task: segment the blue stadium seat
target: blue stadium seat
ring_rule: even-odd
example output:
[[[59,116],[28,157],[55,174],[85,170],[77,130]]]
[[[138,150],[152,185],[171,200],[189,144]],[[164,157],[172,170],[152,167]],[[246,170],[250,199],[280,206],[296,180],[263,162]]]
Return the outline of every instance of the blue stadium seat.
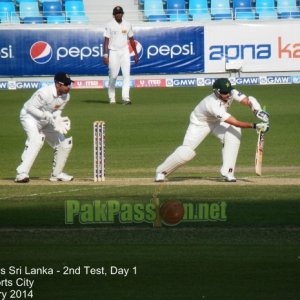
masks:
[[[242,20],[249,19],[256,19],[256,15],[254,11],[253,10],[252,4],[252,0],[233,0],[232,6],[233,10],[233,15],[235,18],[236,19],[244,19]]]
[[[46,19],[48,24],[62,24],[66,23],[66,21],[65,16],[61,15],[53,15],[51,16],[47,16]]]
[[[232,17],[230,5],[230,1],[228,0],[211,0],[211,15],[213,20],[219,20],[228,19],[232,19]]]
[[[47,2],[49,1],[45,2],[44,2],[42,6],[42,12],[44,16],[61,15],[63,10],[62,5],[60,1],[51,1]]]
[[[84,5],[82,1],[66,1],[65,4],[65,12],[67,17],[80,16],[84,16],[86,15]]]
[[[185,0],[167,0],[166,5],[166,13],[171,15],[174,14],[184,14],[186,13],[185,8]]]
[[[43,24],[45,21],[43,17],[39,16],[40,17],[24,17],[22,21],[23,24]]]
[[[172,22],[177,22],[188,21],[189,19],[188,15],[186,14],[185,5],[185,0],[166,0],[166,12],[168,16],[169,14],[169,20]]]
[[[189,18],[187,14],[179,13],[177,14],[170,14],[169,16],[169,20],[172,22],[182,22],[189,21]]]
[[[299,9],[297,6],[297,4],[296,0],[277,0],[277,9],[278,17],[279,19],[296,18],[300,18],[300,14]]]
[[[39,9],[38,2],[20,2],[19,7],[20,18],[22,19],[26,17],[39,17],[40,15]]]
[[[148,17],[148,21],[151,22],[164,22],[169,21],[169,19],[167,15],[149,15]]]
[[[256,0],[255,8],[259,19],[277,19],[277,15],[275,5],[275,1],[273,0]]]
[[[38,3],[38,0],[16,0],[15,2],[17,7],[21,6],[20,5],[20,3],[25,2],[33,2]]]
[[[164,16],[166,15],[163,7],[163,1],[161,0],[144,0],[144,16],[147,20],[151,15],[158,16]]]
[[[211,18],[210,12],[209,12],[208,8],[208,4],[207,0],[190,0],[189,3],[189,14],[193,20],[210,20]]]
[[[0,17],[1,23],[8,23],[19,24],[20,22],[20,20],[18,16],[16,11],[15,4],[12,2],[0,2]]]
[[[0,11],[5,13],[9,13],[17,11],[15,9],[15,6],[13,2],[0,2]]]
[[[278,18],[281,19],[295,18],[299,19],[300,17],[300,12],[298,11],[296,12],[286,12],[278,13]]]

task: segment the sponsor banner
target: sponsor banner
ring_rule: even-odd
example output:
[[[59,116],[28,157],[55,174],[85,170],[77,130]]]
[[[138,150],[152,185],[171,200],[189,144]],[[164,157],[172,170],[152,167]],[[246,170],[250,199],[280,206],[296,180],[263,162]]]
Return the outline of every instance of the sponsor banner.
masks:
[[[300,84],[300,76],[291,76],[291,82],[294,84]]]
[[[0,81],[0,90],[7,89],[8,89],[8,82],[6,81]]]
[[[278,22],[273,24],[263,23],[249,23],[245,24],[239,23],[210,26],[205,26],[205,37],[204,41],[205,45],[205,73],[220,73],[230,69],[237,70],[244,72],[275,71],[300,71],[300,27],[298,22],[294,23],[284,23]]]
[[[216,78],[204,78],[203,83],[204,86],[212,86]]]
[[[181,78],[177,79],[178,78],[174,79],[167,79],[166,86],[169,87],[175,87],[186,86],[184,87],[193,86],[197,86],[197,78]]]
[[[153,79],[139,79],[131,81],[131,87],[134,88],[157,87],[173,87],[180,86],[184,87],[191,86],[205,87],[206,86],[211,87],[213,84],[216,78],[206,78],[192,78],[170,79],[165,78]],[[232,85],[268,85],[291,84],[300,84],[300,76],[261,76],[257,77],[230,77],[229,79]],[[32,89],[36,89],[53,84],[53,81],[44,81],[40,82],[36,81],[0,81],[0,90]],[[75,89],[100,89],[107,88],[108,84],[108,80],[103,81],[101,80],[78,80],[73,83],[72,88]],[[120,79],[117,83],[117,88],[122,88],[122,82]]]
[[[72,85],[72,89],[98,89],[96,88],[101,89],[103,88],[103,80],[76,80]]]
[[[60,30],[52,28],[51,29],[1,30],[0,51],[0,75],[9,77],[32,76],[50,76],[62,70],[72,75],[85,75],[90,76],[99,75],[104,76],[108,75],[108,67],[103,62],[103,41],[104,29],[98,28],[81,29],[73,28]],[[204,71],[204,27],[198,27],[190,26],[173,28],[169,27],[160,28],[146,27],[137,27],[134,31],[137,49],[140,59],[139,64],[131,63],[131,74],[159,74],[200,73]],[[133,60],[133,50],[128,46],[130,54]]]
[[[166,80],[166,87],[173,87],[173,79],[169,78]]]
[[[138,79],[136,80],[135,81],[135,86],[136,88],[151,87],[166,87],[166,79]]]
[[[142,49],[139,53],[140,59],[140,63],[132,66],[133,74],[169,74],[192,73],[200,73],[204,72],[204,27],[196,26],[189,26],[185,27],[178,27],[174,28],[170,27],[150,27],[146,28],[144,27],[135,29],[135,37],[142,45]]]
[[[292,82],[292,77],[290,76],[261,76],[260,78],[259,76],[260,84],[260,85],[264,85],[281,84],[291,84]]]
[[[38,89],[47,85],[53,84],[53,81],[49,82],[31,81],[16,81],[10,80],[12,81],[0,81],[0,90],[7,90],[28,89]]]
[[[238,85],[259,85],[260,83],[260,78],[258,77],[243,77],[239,78],[235,78],[235,83]]]
[[[7,89],[11,90],[24,89],[37,89],[41,87],[41,83],[38,81],[4,81],[0,82],[0,89]]]
[[[115,84],[115,87],[118,88],[122,88],[123,80],[117,80]],[[104,88],[108,88],[109,84],[109,80],[104,80],[103,82],[103,86]],[[135,87],[135,80],[130,80],[130,86],[131,88]]]

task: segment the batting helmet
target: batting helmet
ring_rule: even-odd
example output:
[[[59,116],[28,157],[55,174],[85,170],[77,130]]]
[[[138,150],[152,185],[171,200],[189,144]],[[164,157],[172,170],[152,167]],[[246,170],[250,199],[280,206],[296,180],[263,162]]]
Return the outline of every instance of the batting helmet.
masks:
[[[216,80],[213,85],[213,89],[219,93],[223,94],[227,94],[231,92],[233,88],[229,80],[225,78],[220,78]]]

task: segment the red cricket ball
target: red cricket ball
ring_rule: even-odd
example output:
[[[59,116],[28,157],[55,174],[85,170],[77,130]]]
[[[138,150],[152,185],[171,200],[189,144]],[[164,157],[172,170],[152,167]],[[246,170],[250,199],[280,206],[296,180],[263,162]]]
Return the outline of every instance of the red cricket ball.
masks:
[[[175,225],[179,223],[182,219],[184,215],[184,209],[183,205],[180,201],[174,200],[168,200],[161,205],[160,210],[160,216],[166,225]]]

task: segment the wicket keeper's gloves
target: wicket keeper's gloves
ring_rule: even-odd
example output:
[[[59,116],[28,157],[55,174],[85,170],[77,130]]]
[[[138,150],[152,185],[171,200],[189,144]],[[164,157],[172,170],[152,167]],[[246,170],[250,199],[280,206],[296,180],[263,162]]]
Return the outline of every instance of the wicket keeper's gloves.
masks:
[[[255,123],[253,124],[253,128],[256,129],[257,133],[264,132],[262,133],[266,133],[269,129],[269,123],[266,123],[263,122],[259,123]]]
[[[67,134],[71,127],[71,122],[69,118],[67,117],[63,117],[59,116],[54,119],[54,130],[62,134]]]
[[[262,110],[259,110],[255,112],[256,117],[264,122],[268,123],[269,121],[269,114],[266,112]]]
[[[52,113],[48,111],[45,111],[44,114],[44,119],[49,123],[53,125],[54,121],[54,119]]]

